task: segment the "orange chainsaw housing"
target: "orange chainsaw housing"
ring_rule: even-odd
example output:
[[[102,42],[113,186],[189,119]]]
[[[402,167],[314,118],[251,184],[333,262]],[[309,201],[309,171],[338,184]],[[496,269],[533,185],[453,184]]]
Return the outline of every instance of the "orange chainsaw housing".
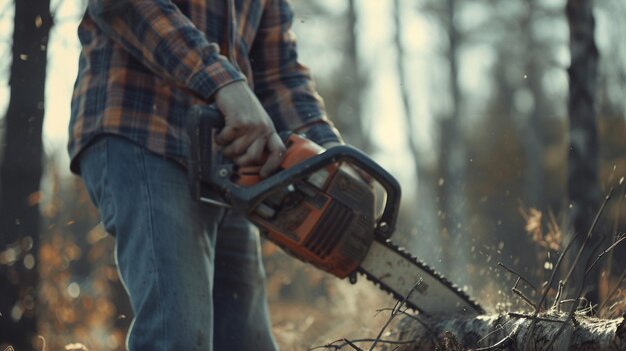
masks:
[[[374,238],[376,221],[375,214],[375,195],[372,186],[362,179],[349,164],[332,163],[301,179],[296,179],[289,185],[275,190],[263,197],[261,201],[249,208],[248,217],[265,232],[268,239],[292,255],[340,278],[344,278],[355,272],[365,257]],[[321,146],[299,135],[291,134],[286,142],[287,150],[281,168],[288,169],[304,161],[325,151]],[[239,169],[237,183],[243,186],[253,186],[262,179],[250,169]]]

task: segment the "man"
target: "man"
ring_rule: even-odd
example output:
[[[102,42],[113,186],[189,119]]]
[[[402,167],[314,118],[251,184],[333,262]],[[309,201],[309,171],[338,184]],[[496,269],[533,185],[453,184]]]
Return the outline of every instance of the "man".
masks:
[[[265,177],[277,170],[285,147],[275,131],[288,130],[306,133],[309,138],[325,146],[340,143],[340,136],[326,117],[307,70],[297,62],[295,40],[290,28],[293,14],[285,0],[91,0],[78,31],[82,46],[78,76],[72,101],[69,148],[72,171],[81,175],[107,229],[116,239],[116,261],[136,316],[127,339],[128,350],[274,350],[276,346],[270,330],[257,230],[239,213],[199,204],[190,197],[185,166],[188,151],[188,138],[185,131],[187,113],[192,105],[215,103],[225,117],[225,126],[215,139],[225,154],[241,166],[261,165],[261,176]]]

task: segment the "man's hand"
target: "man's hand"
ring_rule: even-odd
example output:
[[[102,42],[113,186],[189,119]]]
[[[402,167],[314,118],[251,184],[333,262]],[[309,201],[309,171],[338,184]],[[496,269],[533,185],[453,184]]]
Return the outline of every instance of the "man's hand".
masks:
[[[263,179],[277,170],[281,163],[285,152],[285,146],[276,132],[272,120],[254,94],[245,82],[238,81],[225,86],[215,93],[215,100],[218,108],[225,117],[225,126],[216,137],[216,143],[222,147],[224,156],[232,159],[238,166],[261,166],[260,175]]]

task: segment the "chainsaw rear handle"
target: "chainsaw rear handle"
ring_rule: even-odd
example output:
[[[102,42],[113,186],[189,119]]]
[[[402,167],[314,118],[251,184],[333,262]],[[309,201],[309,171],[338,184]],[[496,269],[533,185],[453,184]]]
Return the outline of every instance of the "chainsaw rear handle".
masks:
[[[264,179],[255,185],[243,186],[233,181],[232,176],[237,172],[237,167],[231,160],[226,160],[213,143],[213,134],[224,126],[224,118],[216,107],[209,105],[196,105],[192,107],[188,122],[188,133],[190,140],[188,167],[192,195],[198,200],[208,189],[219,190],[230,205],[243,209],[256,207],[265,197],[276,189],[287,187],[296,180],[306,178],[323,167],[345,161],[358,167],[382,185],[386,192],[385,208],[376,225],[376,234],[382,238],[389,238],[394,232],[400,205],[401,189],[396,179],[389,173],[361,151],[353,147],[345,145],[336,146],[286,169],[280,171]]]

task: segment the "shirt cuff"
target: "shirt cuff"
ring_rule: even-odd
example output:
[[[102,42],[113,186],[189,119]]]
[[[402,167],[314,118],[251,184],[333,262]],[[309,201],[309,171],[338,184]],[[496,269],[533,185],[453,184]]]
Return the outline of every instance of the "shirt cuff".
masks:
[[[328,142],[343,142],[336,128],[326,123],[319,123],[313,125],[305,130],[301,131],[305,137],[315,142],[320,145],[322,145]]]
[[[197,73],[191,77],[189,87],[205,99],[208,100],[221,88],[231,83],[238,81],[246,81],[246,77],[231,64],[228,61],[224,56],[217,56],[216,60],[208,65],[205,69]]]

